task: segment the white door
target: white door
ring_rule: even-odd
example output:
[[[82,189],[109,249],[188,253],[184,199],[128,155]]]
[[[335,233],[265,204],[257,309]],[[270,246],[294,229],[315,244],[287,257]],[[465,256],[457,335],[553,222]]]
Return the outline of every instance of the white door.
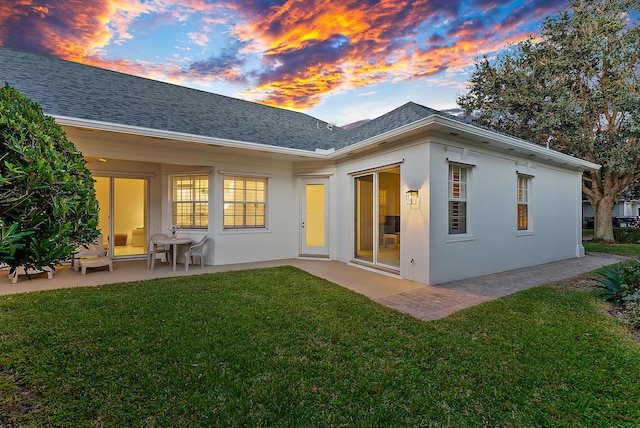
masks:
[[[301,200],[302,204],[301,209],[301,245],[300,256],[329,257],[329,252],[328,238],[329,228],[328,203],[328,178],[303,178],[301,181]]]

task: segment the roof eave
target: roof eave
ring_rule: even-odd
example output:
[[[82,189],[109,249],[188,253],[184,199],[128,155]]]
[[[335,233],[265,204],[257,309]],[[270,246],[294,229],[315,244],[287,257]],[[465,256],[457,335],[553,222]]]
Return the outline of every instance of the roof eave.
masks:
[[[307,157],[313,159],[323,159],[327,157],[327,154],[322,152],[313,152],[306,150],[267,145],[263,144],[218,138],[192,134],[127,125],[70,117],[55,115],[51,115],[59,125],[110,132],[121,133],[168,140],[189,142],[222,147],[239,149],[302,157]]]
[[[233,140],[217,138],[178,132],[111,123],[63,116],[52,115],[60,125],[111,132],[123,133],[176,141],[182,141],[217,146],[316,159],[337,159],[352,155],[357,152],[370,150],[383,143],[424,131],[433,131],[442,128],[450,134],[457,135],[466,134],[488,145],[521,154],[532,156],[543,162],[550,162],[574,168],[585,170],[598,170],[602,166],[583,160],[513,137],[440,115],[435,114],[334,151],[326,150],[311,151]]]
[[[601,165],[594,163],[541,146],[522,139],[510,136],[506,134],[500,133],[457,120],[439,115],[435,115],[435,123],[447,127],[450,133],[457,131],[464,133],[472,133],[484,143],[502,148],[517,153],[533,156],[541,161],[547,161],[572,167],[585,170],[597,170],[601,168]]]
[[[370,149],[385,142],[417,132],[442,130],[454,136],[465,134],[490,146],[520,154],[531,156],[541,162],[550,162],[573,168],[584,170],[600,170],[600,165],[540,146],[524,140],[437,114],[433,114],[427,117],[340,149],[328,156],[332,158],[339,158],[352,155],[356,152]]]

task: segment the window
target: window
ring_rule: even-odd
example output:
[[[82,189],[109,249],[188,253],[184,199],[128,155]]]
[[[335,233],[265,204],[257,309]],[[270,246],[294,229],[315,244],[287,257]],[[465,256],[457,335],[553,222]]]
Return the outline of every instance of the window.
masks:
[[[517,176],[517,224],[518,230],[529,230],[529,193],[531,177],[519,174]]]
[[[208,228],[208,193],[209,177],[206,175],[185,175],[183,176],[173,176],[171,180],[172,194],[172,224],[188,229],[204,229]]]
[[[266,206],[267,178],[261,177],[252,177],[225,175],[223,192],[224,196],[223,207],[224,229],[259,228],[266,228]]]
[[[467,204],[468,190],[467,186],[468,168],[466,167],[449,164],[448,194],[449,226],[449,234],[463,234],[467,233]]]

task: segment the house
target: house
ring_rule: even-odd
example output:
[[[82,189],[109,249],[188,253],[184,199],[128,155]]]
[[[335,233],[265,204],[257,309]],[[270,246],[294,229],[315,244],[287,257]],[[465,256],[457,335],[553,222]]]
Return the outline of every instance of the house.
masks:
[[[612,211],[612,217],[617,218],[624,217],[629,218],[633,217],[640,218],[640,201],[634,199],[626,200],[619,198],[618,201],[614,205]],[[583,218],[585,226],[591,226],[587,228],[593,228],[593,223],[595,215],[595,211],[594,209],[585,197],[583,197],[582,205],[583,209]]]
[[[54,117],[87,160],[93,174],[101,210],[101,230],[117,261],[146,257],[148,237],[174,224],[181,226],[180,234],[198,240],[206,234],[214,244],[207,249],[206,264],[215,265],[304,257],[336,260],[423,283],[434,284],[585,255],[581,240],[581,178],[583,171],[600,166],[478,126],[411,102],[349,131],[304,114],[52,58],[0,47],[0,81],[5,81],[42,106],[45,113]]]

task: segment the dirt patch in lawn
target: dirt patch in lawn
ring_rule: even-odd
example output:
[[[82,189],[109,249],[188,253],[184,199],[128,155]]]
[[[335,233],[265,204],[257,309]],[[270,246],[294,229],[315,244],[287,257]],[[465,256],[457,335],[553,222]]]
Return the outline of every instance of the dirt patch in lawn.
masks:
[[[19,374],[13,370],[0,367],[0,427],[17,427],[24,426],[26,422],[25,417],[30,418],[42,410],[42,399],[41,394],[38,388],[28,387],[21,383]]]

